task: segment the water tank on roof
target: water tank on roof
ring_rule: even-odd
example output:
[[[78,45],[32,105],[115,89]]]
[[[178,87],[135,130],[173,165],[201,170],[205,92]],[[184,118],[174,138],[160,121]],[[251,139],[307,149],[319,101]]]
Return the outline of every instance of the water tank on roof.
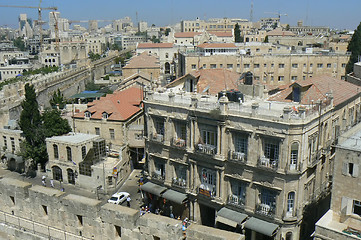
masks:
[[[251,72],[247,72],[245,76],[245,85],[252,85],[253,83],[253,74]]]
[[[232,89],[227,91],[226,92],[219,92],[218,95],[218,99],[222,97],[224,93],[225,93],[225,97],[226,95],[228,99],[230,102],[238,102],[242,101],[242,102],[244,101],[244,97],[242,93],[241,92],[237,90]]]

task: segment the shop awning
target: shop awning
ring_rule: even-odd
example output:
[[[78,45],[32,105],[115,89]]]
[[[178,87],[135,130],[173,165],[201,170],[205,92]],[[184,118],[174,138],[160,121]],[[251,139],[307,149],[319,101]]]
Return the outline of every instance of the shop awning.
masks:
[[[264,221],[254,217],[251,217],[250,219],[246,221],[245,226],[245,228],[247,228],[255,231],[260,233],[271,237],[275,235],[277,233],[279,226],[275,224]]]
[[[148,182],[143,185],[141,185],[141,188],[142,190],[158,196],[161,196],[162,193],[167,190],[167,188],[153,183],[152,182]]]
[[[234,227],[244,222],[244,220],[248,217],[246,214],[240,213],[224,207],[217,212],[216,222],[220,222],[227,225]]]
[[[167,191],[162,194],[162,197],[166,199],[176,203],[179,204],[183,204],[186,199],[187,199],[187,195],[183,193],[178,192],[170,189],[167,190]]]
[[[22,157],[20,156],[18,156],[14,154],[10,153],[6,153],[4,156],[6,157],[8,161],[12,159],[13,159],[17,162],[15,163],[23,163],[24,161]]]

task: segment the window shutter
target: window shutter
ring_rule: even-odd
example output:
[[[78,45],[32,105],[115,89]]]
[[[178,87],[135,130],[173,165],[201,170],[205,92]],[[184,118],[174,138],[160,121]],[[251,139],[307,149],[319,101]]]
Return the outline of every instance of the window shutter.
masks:
[[[350,215],[352,211],[352,203],[353,203],[352,199],[346,197],[342,197],[341,204],[341,213],[348,215]]]
[[[343,161],[342,169],[342,173],[343,175],[347,175],[348,165],[348,163],[344,162]]]
[[[354,164],[353,171],[352,177],[353,176],[354,177],[358,177],[359,168],[359,164]]]

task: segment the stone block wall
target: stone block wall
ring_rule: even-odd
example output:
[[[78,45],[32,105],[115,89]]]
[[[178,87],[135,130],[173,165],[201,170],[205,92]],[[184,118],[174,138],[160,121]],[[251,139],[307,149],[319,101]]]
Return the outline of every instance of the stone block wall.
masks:
[[[156,239],[165,240],[172,239],[177,240],[184,239],[182,228],[182,221],[149,213],[140,216],[139,211],[131,208],[120,206],[81,196],[62,192],[56,189],[39,186],[33,186],[29,183],[9,178],[2,178],[0,181],[0,220],[2,227],[0,231],[5,232],[9,235],[9,239],[16,239],[16,236],[30,234],[25,239],[116,239],[129,240],[134,239],[145,240]],[[187,230],[187,239],[234,240],[243,240],[244,236],[239,234],[202,226],[192,223]]]

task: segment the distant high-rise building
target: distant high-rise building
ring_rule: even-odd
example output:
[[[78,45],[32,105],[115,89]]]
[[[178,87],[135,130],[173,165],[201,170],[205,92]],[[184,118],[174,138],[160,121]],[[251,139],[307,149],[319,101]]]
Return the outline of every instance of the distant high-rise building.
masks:
[[[33,24],[32,19],[28,18],[27,15],[28,14],[20,14],[19,19],[19,31],[21,36],[25,37],[32,38],[33,34]]]
[[[143,32],[147,30],[148,26],[147,27],[147,22],[143,21],[140,21],[138,24],[138,30],[139,32]]]
[[[96,32],[98,29],[98,24],[97,20],[89,20],[88,24],[88,28],[89,32]]]

